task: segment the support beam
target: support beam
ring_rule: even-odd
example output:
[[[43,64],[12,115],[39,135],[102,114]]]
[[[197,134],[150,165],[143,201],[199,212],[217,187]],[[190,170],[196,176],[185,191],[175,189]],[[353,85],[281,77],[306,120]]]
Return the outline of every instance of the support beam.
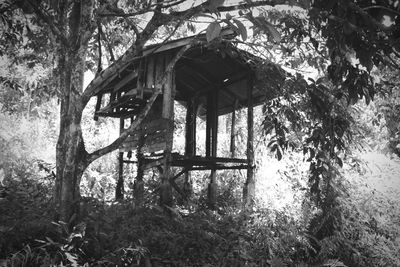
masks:
[[[243,203],[245,208],[249,208],[253,205],[255,196],[255,188],[254,165],[254,128],[253,101],[252,91],[253,89],[253,77],[249,77],[247,88],[247,106],[248,110],[247,123],[248,132],[247,147],[247,153],[246,151],[248,164],[247,173],[247,178],[243,190]]]
[[[231,158],[235,158],[236,154],[236,146],[235,142],[236,132],[236,111],[238,107],[238,99],[235,99],[232,115],[231,121],[231,125],[230,142],[230,148]]]
[[[116,185],[115,198],[118,201],[122,200],[124,197],[124,186],[123,167],[124,162],[123,157],[124,152],[119,152],[118,159],[118,180]],[[120,121],[120,133],[121,135],[124,130],[124,119],[121,118]]]
[[[144,201],[144,183],[143,179],[144,173],[145,164],[144,163],[144,157],[142,151],[142,150],[144,143],[144,137],[142,133],[139,133],[139,137],[138,141],[136,154],[137,160],[137,174],[136,178],[134,182],[133,192],[135,207],[138,208],[142,206]]]
[[[218,92],[219,91],[215,90],[210,92],[207,96],[207,113],[206,132],[207,130],[206,137],[206,157],[217,157],[217,147],[218,125]],[[208,204],[210,209],[215,209],[217,192],[216,175],[216,169],[212,167],[210,174],[210,182],[208,188]]]
[[[248,165],[246,164],[241,164],[243,165],[228,166],[220,165],[216,165],[214,168],[217,170],[239,170],[246,169],[247,171]],[[208,170],[211,168],[207,167],[192,167],[190,170],[197,171]]]
[[[162,114],[162,118],[168,119],[171,123],[167,126],[166,137],[167,143],[164,152],[163,164],[162,165],[163,172],[161,176],[160,195],[160,205],[172,206],[173,204],[172,191],[171,184],[169,180],[171,176],[171,155],[173,143],[173,129],[174,107],[175,81],[175,73],[173,72],[167,76],[167,82],[163,86],[163,97]],[[163,63],[159,62],[156,67],[156,77],[164,76],[164,71],[166,67],[169,63],[170,56],[165,54],[165,59]]]
[[[145,87],[146,73],[145,74],[146,68],[146,58],[141,58],[139,61],[138,69],[137,74],[137,85],[136,87],[138,90],[137,98],[143,99],[143,88]]]
[[[187,102],[186,120],[185,137],[185,157],[191,157],[195,156],[196,152],[196,121],[197,101],[197,97],[191,97]],[[185,172],[185,177],[183,189],[184,195],[184,199],[187,200],[189,199],[192,193],[192,187],[191,174],[187,169]]]
[[[186,121],[185,138],[185,156],[191,157],[196,155],[196,121],[197,99],[193,98],[192,98],[187,101]]]

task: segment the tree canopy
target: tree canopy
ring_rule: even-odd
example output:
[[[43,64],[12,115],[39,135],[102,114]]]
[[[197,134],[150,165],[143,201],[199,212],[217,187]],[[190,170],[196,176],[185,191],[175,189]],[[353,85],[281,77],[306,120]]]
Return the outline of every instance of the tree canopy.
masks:
[[[358,115],[352,107],[358,103],[375,101],[381,108],[380,118],[385,117],[390,137],[389,149],[398,155],[400,150],[397,73],[399,68],[400,4],[398,0],[331,0],[257,0],[213,0],[203,1],[181,0],[90,0],[86,1],[42,0],[1,0],[0,5],[0,56],[3,66],[0,71],[1,90],[0,95],[2,112],[12,114],[52,118],[47,109],[41,109],[50,99],[57,99],[60,111],[59,132],[56,148],[56,162],[54,192],[54,220],[66,222],[72,230],[81,220],[80,197],[82,176],[90,164],[119,147],[130,133],[134,132],[148,113],[162,88],[157,88],[140,115],[133,120],[131,127],[114,140],[90,152],[87,147],[91,140],[85,140],[82,132],[85,107],[90,106],[90,99],[100,92],[104,83],[112,79],[127,63],[140,56],[147,45],[165,42],[190,35],[205,35],[208,49],[213,49],[224,43],[234,45],[282,68],[287,76],[283,85],[266,100],[263,106],[262,131],[271,152],[279,160],[292,151],[301,152],[309,165],[307,188],[307,197],[320,212],[315,214],[308,228],[317,241],[342,231],[346,225],[341,219],[341,196],[346,193],[342,186],[342,169],[346,164],[353,140],[358,140],[366,128],[357,124]],[[174,66],[189,48],[191,43],[179,52],[167,67],[164,76],[160,78],[162,84],[173,70]],[[84,78],[87,71],[95,73],[94,79],[84,88]],[[319,242],[309,241],[315,251],[322,250]],[[223,33],[227,30],[234,32],[229,38]],[[374,119],[373,124],[380,125],[380,119]],[[263,68],[259,66],[260,75],[264,75]]]

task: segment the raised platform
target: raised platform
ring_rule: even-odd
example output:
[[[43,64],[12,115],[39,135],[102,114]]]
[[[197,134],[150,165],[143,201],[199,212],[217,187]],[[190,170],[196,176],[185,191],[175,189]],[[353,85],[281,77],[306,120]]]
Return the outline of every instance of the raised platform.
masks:
[[[232,158],[218,157],[188,156],[184,156],[177,153],[172,153],[171,162],[170,161],[171,166],[176,167],[183,167],[186,171],[197,170],[216,170],[239,169],[247,169],[249,165],[248,164],[247,159]],[[162,165],[163,153],[156,154],[144,155],[144,161],[145,169]],[[137,163],[132,161],[123,161],[126,163]]]

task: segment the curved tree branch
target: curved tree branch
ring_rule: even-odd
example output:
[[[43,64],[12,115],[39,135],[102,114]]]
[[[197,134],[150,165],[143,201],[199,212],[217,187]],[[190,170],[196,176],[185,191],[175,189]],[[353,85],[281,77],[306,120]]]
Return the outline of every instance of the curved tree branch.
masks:
[[[120,136],[109,145],[92,153],[88,155],[87,160],[87,165],[88,165],[94,161],[102,156],[115,150],[122,144],[129,135],[131,133],[135,131],[139,126],[147,115],[160,92],[160,90],[156,90],[153,94],[142,111],[141,112],[135,119],[127,130],[120,134]]]
[[[162,85],[166,83],[169,75],[172,73],[175,66],[177,62],[192,45],[191,43],[181,48],[181,49],[168,64],[164,73],[156,82],[156,87],[154,92],[144,108],[140,113],[135,119],[127,130],[122,133],[116,140],[109,145],[92,153],[88,155],[87,160],[87,165],[88,165],[95,160],[104,155],[113,151],[119,147],[123,143],[127,137],[137,129],[150,110],[153,104],[158,96],[162,90]]]
[[[365,20],[370,22],[371,23],[377,28],[384,32],[387,32],[391,30],[391,27],[388,27],[384,25],[379,22],[369,14],[362,8],[356,4],[354,3],[350,3],[349,1],[349,6],[354,10],[360,14]]]
[[[373,6],[364,7],[363,10],[367,10],[374,9],[381,9],[389,12],[396,15],[400,15],[400,12],[396,10],[386,7],[377,5],[373,5]]]

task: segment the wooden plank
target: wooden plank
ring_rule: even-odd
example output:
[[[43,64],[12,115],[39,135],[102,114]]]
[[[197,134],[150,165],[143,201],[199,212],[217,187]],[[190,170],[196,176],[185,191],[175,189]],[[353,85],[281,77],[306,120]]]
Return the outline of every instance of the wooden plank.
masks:
[[[141,126],[141,130],[145,133],[149,133],[162,129],[166,129],[169,127],[173,127],[173,121],[169,119],[164,118],[160,118],[160,119],[153,120],[148,122],[146,122]]]
[[[159,132],[159,133],[147,136],[144,137],[145,143],[145,145],[150,146],[159,143],[165,143],[169,141],[165,136],[167,134],[164,132]]]
[[[124,163],[131,164],[135,164],[139,162],[137,161],[127,160],[123,160]]]
[[[132,89],[125,93],[124,96],[136,96],[139,92],[140,91],[136,88]],[[152,88],[151,88],[146,87],[142,88],[143,93],[146,94],[150,94],[154,92],[154,89]]]
[[[231,166],[219,165],[213,166],[214,169],[219,170],[232,170],[247,169],[248,167],[248,165],[246,164],[244,165],[237,165]],[[210,168],[208,167],[194,167],[189,170],[193,171],[210,170]]]
[[[237,163],[240,166],[246,165],[247,167],[247,159],[232,158],[216,157],[202,157],[198,156],[187,158],[181,155],[177,154],[174,153],[173,155],[171,164],[174,166],[178,166],[183,167],[187,166],[193,168],[193,166],[200,166],[206,167],[206,169],[210,170],[210,167],[214,166],[215,167],[221,166],[228,167],[228,169],[235,166],[222,165],[220,164],[234,164],[238,167]]]
[[[199,156],[191,157],[186,157],[178,156],[173,159],[175,161],[201,162],[207,162],[226,163],[247,163],[247,159],[237,158],[216,157],[203,157]]]
[[[160,166],[163,164],[164,160],[162,159],[151,160],[145,159],[144,168],[147,169],[155,167]]]
[[[143,135],[143,146],[142,153],[151,153],[166,149],[167,143],[170,141],[167,134],[168,128],[173,127],[173,121],[166,119],[161,118],[161,119],[156,120],[144,123],[138,130],[136,133],[129,135],[120,148],[121,151],[135,150],[138,145],[139,136]]]
[[[148,138],[149,137],[144,137],[145,144],[144,142],[143,146],[143,153],[150,153],[165,149],[167,141],[165,139],[165,133],[160,133],[160,134],[156,136],[156,138],[152,137]],[[125,142],[121,145],[121,149],[125,149],[123,150],[129,149],[133,150],[137,147],[138,143],[138,139],[132,139]]]

